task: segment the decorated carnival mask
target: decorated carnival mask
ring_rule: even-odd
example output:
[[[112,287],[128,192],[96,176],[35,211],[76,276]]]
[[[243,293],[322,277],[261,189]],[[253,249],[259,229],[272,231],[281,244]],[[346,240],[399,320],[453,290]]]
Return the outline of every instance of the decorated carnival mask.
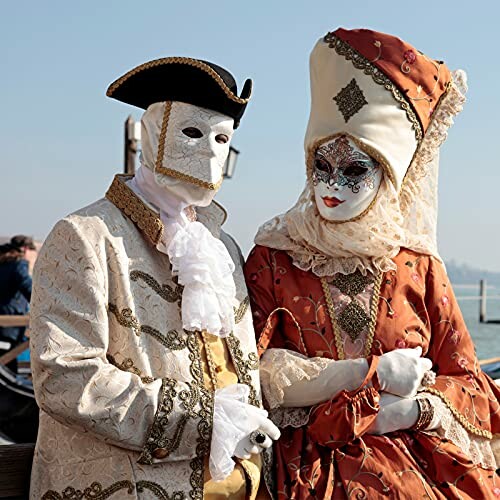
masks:
[[[363,213],[370,205],[376,196],[382,179],[383,173],[382,169],[376,161],[357,147],[353,141],[345,135],[341,135],[324,143],[317,149],[315,154],[312,175],[315,199],[320,215],[328,221],[347,221]]]
[[[166,190],[172,199],[178,199],[185,205],[208,206],[222,183],[222,170],[229,151],[229,145],[234,131],[238,126],[251,96],[252,81],[247,79],[239,96],[236,81],[228,71],[214,63],[186,57],[166,57],[144,63],[130,70],[111,84],[106,93],[110,97],[145,110],[142,119],[142,164],[154,173],[156,183]]]
[[[155,103],[148,107],[142,118],[142,163],[155,173],[155,182],[186,205],[208,206],[211,202],[222,182],[223,165],[226,160],[233,131],[234,120],[226,115],[187,103],[169,102]]]

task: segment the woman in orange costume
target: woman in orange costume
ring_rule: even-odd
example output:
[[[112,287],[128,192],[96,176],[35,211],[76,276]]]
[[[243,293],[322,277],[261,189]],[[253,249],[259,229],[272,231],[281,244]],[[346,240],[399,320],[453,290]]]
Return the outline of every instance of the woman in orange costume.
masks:
[[[295,207],[261,227],[245,268],[261,356],[261,380],[270,412],[283,434],[274,447],[274,490],[278,498],[499,498],[500,487],[494,450],[500,430],[499,389],[481,372],[470,337],[436,247],[438,151],[456,114],[462,110],[466,85],[464,72],[450,72],[443,62],[432,60],[396,37],[374,31],[338,29],[318,41],[311,55],[311,113],[306,134],[307,184]]]

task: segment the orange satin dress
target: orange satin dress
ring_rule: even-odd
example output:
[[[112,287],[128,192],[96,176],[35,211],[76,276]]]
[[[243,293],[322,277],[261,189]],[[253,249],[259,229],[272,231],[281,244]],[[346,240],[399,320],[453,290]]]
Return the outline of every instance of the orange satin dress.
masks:
[[[276,490],[279,499],[333,498],[389,498],[472,499],[500,497],[500,480],[495,471],[478,466],[452,442],[424,432],[401,431],[379,436],[366,433],[378,414],[378,392],[371,384],[351,392],[344,391],[326,402],[312,407],[307,424],[300,427],[285,427],[279,440],[274,447]],[[443,266],[434,258],[403,249],[394,260],[398,269],[375,277],[371,311],[371,326],[366,329],[364,351],[358,355],[368,357],[404,347],[422,347],[424,355],[432,360],[437,377],[436,384],[426,390],[440,398],[470,435],[485,439],[499,438],[500,429],[499,388],[480,369],[473,345]],[[245,270],[250,295],[259,350],[261,354],[268,348],[286,348],[312,357],[319,356],[334,359],[346,358],[330,293],[326,291],[331,280],[321,280],[310,272],[299,270],[285,252],[257,246],[250,253]]]

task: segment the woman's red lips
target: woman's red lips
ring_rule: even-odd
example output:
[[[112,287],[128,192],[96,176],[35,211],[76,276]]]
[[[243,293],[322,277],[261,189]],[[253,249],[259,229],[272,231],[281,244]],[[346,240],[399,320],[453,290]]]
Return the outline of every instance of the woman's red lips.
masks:
[[[335,197],[328,197],[324,196],[326,197],[322,197],[322,201],[323,200],[325,205],[330,208],[333,208],[339,205],[345,201],[346,200],[341,200]]]

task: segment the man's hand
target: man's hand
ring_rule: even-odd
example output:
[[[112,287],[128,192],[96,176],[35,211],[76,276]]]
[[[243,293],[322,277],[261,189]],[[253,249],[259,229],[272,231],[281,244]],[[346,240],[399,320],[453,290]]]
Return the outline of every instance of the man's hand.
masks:
[[[272,445],[272,441],[280,438],[280,431],[271,420],[264,418],[261,422],[257,432],[261,433],[265,436],[265,440],[261,443],[256,444],[255,442],[251,437],[252,433],[249,434],[242,439],[237,445],[234,454],[237,457],[244,459],[249,459],[252,454],[257,454],[261,453],[263,449],[267,449]]]
[[[380,400],[380,410],[373,425],[368,431],[369,434],[374,434],[381,435],[400,430],[408,429],[416,423],[419,415],[419,406],[417,400],[413,398],[404,398],[387,393],[382,393]]]
[[[415,396],[423,378],[424,374],[432,368],[432,361],[427,358],[422,358],[422,348],[418,347],[413,349],[399,349],[383,354],[380,358],[377,370],[382,391],[403,397],[410,397]]]

